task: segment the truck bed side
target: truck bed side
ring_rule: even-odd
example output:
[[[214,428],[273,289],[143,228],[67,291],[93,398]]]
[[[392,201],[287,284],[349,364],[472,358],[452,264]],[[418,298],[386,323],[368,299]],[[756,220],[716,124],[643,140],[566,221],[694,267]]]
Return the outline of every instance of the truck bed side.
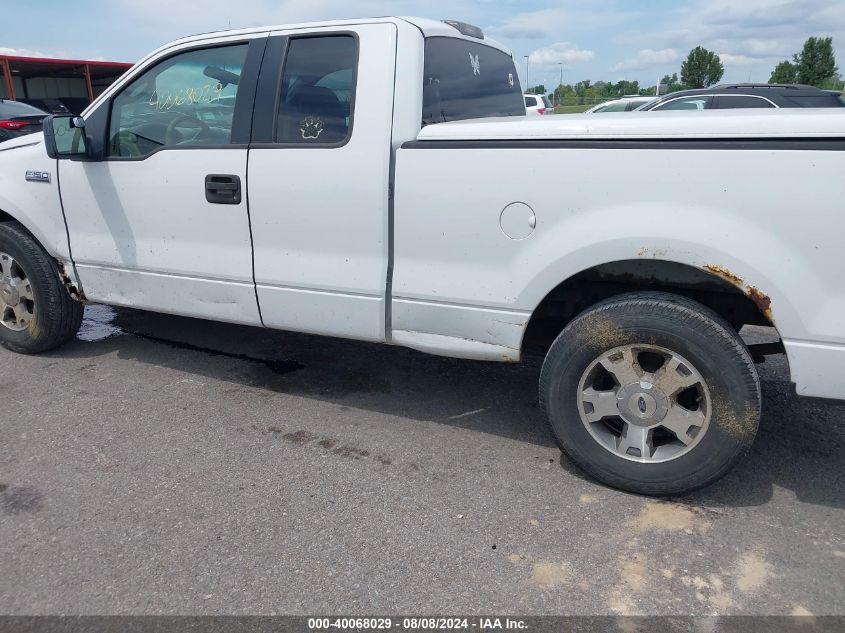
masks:
[[[840,202],[845,198],[845,140],[760,138],[741,143],[724,140],[632,139],[625,144],[562,138],[543,140],[440,139],[408,144],[398,154],[393,301],[395,337],[431,352],[439,336],[443,348],[464,347],[466,357],[518,360],[526,322],[553,288],[583,271],[612,262],[646,260],[678,263],[725,279],[759,299],[762,310],[783,336],[799,393],[841,398],[842,387],[816,377],[826,367],[828,376],[845,372],[845,284],[839,243],[845,224]],[[508,236],[512,222],[525,223],[525,235]]]

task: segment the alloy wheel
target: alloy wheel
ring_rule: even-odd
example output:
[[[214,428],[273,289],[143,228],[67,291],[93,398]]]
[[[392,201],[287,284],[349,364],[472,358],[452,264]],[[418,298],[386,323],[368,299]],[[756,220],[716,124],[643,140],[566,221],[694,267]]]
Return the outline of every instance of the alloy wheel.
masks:
[[[693,364],[675,352],[655,345],[627,345],[607,351],[589,365],[583,374],[578,388],[577,405],[581,420],[593,438],[607,450],[619,457],[636,462],[657,463],[677,459],[694,448],[705,435],[711,418],[712,410],[709,390],[703,377]]]
[[[28,328],[34,317],[35,305],[33,287],[24,270],[12,256],[4,252],[0,252],[0,325],[14,331],[22,331]]]

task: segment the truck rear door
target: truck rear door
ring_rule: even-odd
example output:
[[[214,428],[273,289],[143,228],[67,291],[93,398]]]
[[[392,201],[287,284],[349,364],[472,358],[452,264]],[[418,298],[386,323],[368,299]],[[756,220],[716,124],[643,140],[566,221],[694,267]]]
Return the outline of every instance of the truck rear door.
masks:
[[[385,338],[385,288],[388,258],[388,198],[397,31],[394,24],[366,24],[308,30],[285,30],[271,34],[259,82],[248,165],[248,194],[253,241],[256,290],[264,324],[268,327],[378,341]]]

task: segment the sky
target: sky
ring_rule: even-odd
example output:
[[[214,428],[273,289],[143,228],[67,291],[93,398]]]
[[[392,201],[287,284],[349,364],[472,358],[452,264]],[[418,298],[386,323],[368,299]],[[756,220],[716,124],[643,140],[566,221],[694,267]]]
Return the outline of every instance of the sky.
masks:
[[[562,68],[565,84],[584,80],[637,80],[644,86],[654,85],[660,77],[680,71],[681,63],[691,49],[699,44],[719,54],[725,66],[724,81],[767,81],[774,66],[799,51],[808,36],[833,36],[840,72],[845,76],[845,0],[365,0],[71,0],[39,0],[34,11],[31,0],[2,0],[5,16],[15,16],[0,23],[0,53],[134,62],[161,44],[182,36],[220,29],[385,15],[410,15],[467,22],[482,27],[486,34],[512,49],[522,78],[526,75],[525,54],[530,56],[530,84],[544,83],[550,91],[558,82]]]

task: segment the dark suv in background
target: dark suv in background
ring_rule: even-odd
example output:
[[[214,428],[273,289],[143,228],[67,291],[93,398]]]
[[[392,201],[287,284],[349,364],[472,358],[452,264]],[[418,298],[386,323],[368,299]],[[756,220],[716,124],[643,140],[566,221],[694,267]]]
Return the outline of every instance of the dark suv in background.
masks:
[[[42,122],[48,113],[30,105],[20,102],[0,99],[0,142],[27,134],[42,131]]]
[[[739,108],[818,108],[845,107],[845,100],[840,92],[822,90],[811,86],[775,84],[726,84],[705,89],[674,92],[658,98],[639,108],[640,111],[732,109]]]

